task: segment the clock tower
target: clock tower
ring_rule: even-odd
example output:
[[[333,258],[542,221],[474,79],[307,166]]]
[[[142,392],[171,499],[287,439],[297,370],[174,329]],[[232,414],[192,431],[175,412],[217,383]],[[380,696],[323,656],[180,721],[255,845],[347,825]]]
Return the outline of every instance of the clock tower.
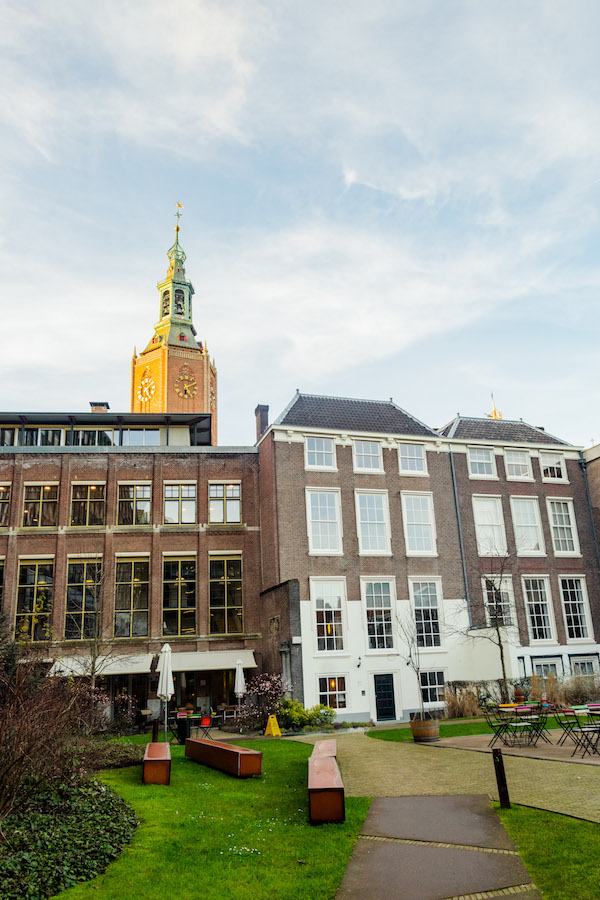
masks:
[[[217,370],[209,356],[206,345],[199,341],[192,320],[192,306],[193,286],[186,278],[184,266],[186,256],[179,242],[179,222],[180,214],[178,210],[174,244],[167,253],[169,264],[166,279],[158,284],[159,298],[159,318],[154,327],[154,334],[146,348],[139,354],[134,350],[131,366],[131,413],[208,413],[212,414],[211,445],[217,443]]]

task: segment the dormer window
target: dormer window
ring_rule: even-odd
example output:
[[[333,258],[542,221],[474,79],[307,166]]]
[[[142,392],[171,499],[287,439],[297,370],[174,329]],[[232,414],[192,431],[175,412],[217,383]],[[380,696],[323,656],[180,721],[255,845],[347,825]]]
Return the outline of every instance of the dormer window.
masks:
[[[179,336],[179,340],[182,341],[187,341],[187,337],[184,333],[180,333]]]
[[[163,293],[162,298],[162,313],[163,317],[169,315],[170,299],[170,295],[168,290]]]
[[[175,303],[175,307],[174,311],[176,316],[184,316],[185,304],[185,298],[183,290],[176,290],[174,295]]]

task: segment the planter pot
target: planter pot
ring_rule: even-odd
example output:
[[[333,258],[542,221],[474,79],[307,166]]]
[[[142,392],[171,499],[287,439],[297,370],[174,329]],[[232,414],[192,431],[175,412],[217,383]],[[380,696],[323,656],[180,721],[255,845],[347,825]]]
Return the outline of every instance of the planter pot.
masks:
[[[411,720],[410,726],[414,742],[433,742],[439,740],[439,720],[429,719],[431,720]]]

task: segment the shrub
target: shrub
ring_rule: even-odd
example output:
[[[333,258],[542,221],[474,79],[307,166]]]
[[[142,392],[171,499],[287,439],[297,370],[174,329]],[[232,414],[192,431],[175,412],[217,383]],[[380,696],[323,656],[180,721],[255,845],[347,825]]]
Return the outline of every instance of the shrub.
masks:
[[[476,693],[473,689],[467,688],[452,688],[446,685],[444,696],[446,707],[446,717],[453,718],[472,717],[478,715],[481,711],[478,698]]]
[[[0,844],[0,896],[5,900],[14,900],[49,897],[82,881],[88,880],[100,874],[131,839],[137,826],[135,814],[113,791],[98,782],[82,782],[78,784],[61,784],[39,790],[3,821],[2,826],[5,841]]]
[[[282,698],[280,706],[280,723],[283,728],[287,730],[291,729],[298,730],[304,727],[308,724],[308,715],[302,704],[298,700],[294,700],[287,698]]]
[[[126,694],[117,694],[114,700],[114,710],[112,730],[118,734],[126,734],[131,732],[135,724],[138,711],[138,703],[134,696]]]
[[[331,725],[337,714],[335,709],[322,704],[319,704],[312,707],[306,711],[309,725]]]
[[[91,773],[110,768],[119,768],[142,764],[145,746],[125,743],[96,736],[78,740],[74,747],[74,751],[77,758],[79,767],[86,773]]]

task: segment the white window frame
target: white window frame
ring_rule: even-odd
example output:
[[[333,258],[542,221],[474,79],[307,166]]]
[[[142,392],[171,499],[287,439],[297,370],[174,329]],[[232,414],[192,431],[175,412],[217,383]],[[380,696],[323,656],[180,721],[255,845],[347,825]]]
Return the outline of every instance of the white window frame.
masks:
[[[469,446],[467,449],[468,474],[470,479],[479,480],[498,480],[497,470],[495,458],[495,452],[494,447],[484,446]],[[473,473],[471,466],[471,462],[481,462],[476,460],[472,460],[471,455],[473,451],[488,451],[491,456],[492,472],[489,474],[485,474]]]
[[[395,651],[396,647],[395,624],[396,602],[396,577],[384,575],[380,576],[361,576],[360,580],[361,598],[363,611],[362,618],[365,634],[365,653],[369,655],[385,655]],[[384,648],[369,648],[369,641],[367,595],[367,585],[373,583],[388,583],[390,590],[391,632],[391,636],[392,642],[390,647]]]
[[[584,644],[594,642],[594,636],[586,577],[585,575],[568,573],[570,574],[561,574],[557,576],[558,584],[558,592],[560,600],[565,630],[566,643],[570,645]],[[562,587],[562,579],[568,579],[579,580],[581,584],[581,593],[586,625],[588,633],[587,637],[573,638],[569,637],[566,612],[563,592]]]
[[[517,557],[541,557],[546,556],[546,551],[541,516],[539,506],[539,497],[530,495],[510,495],[510,505],[513,531],[515,542]],[[524,549],[520,549],[518,537],[518,527],[516,521],[514,501],[527,501],[533,504],[534,512],[535,524],[537,528],[538,540],[540,546],[540,550]]]
[[[359,489],[355,490],[355,501],[356,521],[359,549],[359,556],[391,556],[391,535],[388,491],[372,489],[371,490]],[[364,548],[361,526],[360,507],[360,496],[372,496],[374,495],[383,497],[382,507],[384,520],[386,544],[386,548],[374,550]]]
[[[445,704],[445,700],[441,699],[425,701],[422,694],[423,689],[430,689],[432,685],[422,686],[421,681],[421,675],[428,675],[432,673],[438,674],[441,673],[443,677],[444,685],[444,692],[447,681],[446,670],[442,668],[432,668],[430,669],[421,669],[419,675],[419,690],[424,708],[435,708]]]
[[[542,678],[546,678],[550,675],[538,674],[536,671],[536,666],[552,665],[556,666],[556,677],[559,678],[564,674],[564,664],[561,656],[552,656],[548,657],[533,657],[531,661],[532,665],[532,674]]]
[[[573,499],[565,497],[553,497],[546,497],[547,511],[549,524],[554,554],[557,557],[580,557],[581,553]],[[556,545],[554,531],[554,527],[562,527],[553,525],[552,504],[556,502],[565,503],[568,505],[569,516],[571,521],[571,528],[574,550],[557,550]]]
[[[571,655],[569,658],[569,667],[571,676],[582,677],[591,677],[590,675],[574,672],[573,669],[574,664],[581,662],[592,663],[593,671],[593,675],[596,676],[600,673],[600,666],[597,654],[582,655]]]
[[[487,627],[496,627],[491,621],[486,583],[490,582],[494,588],[508,595],[508,622],[498,627],[511,627],[516,625],[516,611],[513,584],[511,575],[497,575],[492,573],[487,575],[482,575],[481,582],[486,621]]]
[[[345,678],[345,687],[343,692],[337,691],[333,693],[343,693],[345,696],[345,706],[341,707],[333,707],[337,710],[342,712],[342,715],[350,709],[349,698],[349,677],[347,673],[341,672],[335,672],[337,673],[317,674],[316,677],[316,688],[317,702],[320,703],[320,699],[321,693],[319,683],[319,679],[326,678],[327,680],[335,678],[337,680],[341,678]],[[328,696],[331,692],[329,690],[326,692]]]
[[[347,631],[347,621],[346,614],[347,602],[346,579],[344,576],[325,576],[321,577],[309,577],[309,589],[311,604],[312,626],[314,630],[314,650],[315,656],[321,657],[348,656],[347,642],[348,638]],[[341,625],[342,631],[341,635],[342,647],[332,650],[326,649],[320,650],[318,647],[317,610],[317,586],[326,583],[339,583],[342,587],[340,598]]]
[[[334,437],[325,435],[312,435],[306,434],[304,437],[304,449],[305,469],[312,471],[337,471],[337,456],[336,445]],[[309,453],[308,444],[309,440],[318,440],[331,441],[333,462],[332,465],[314,465],[309,462]],[[312,452],[329,452],[327,451],[309,451]]]
[[[548,575],[531,573],[531,574],[521,576],[523,599],[529,637],[531,644],[536,646],[545,645],[556,644],[556,627],[554,615],[553,600],[551,589],[550,578]],[[532,632],[525,582],[532,579],[544,581],[550,633],[550,638],[534,638]]]
[[[381,440],[365,438],[354,438],[352,442],[353,460],[353,471],[357,474],[385,474],[383,463],[382,443]],[[369,468],[359,467],[357,463],[358,454],[357,453],[357,444],[361,443],[373,444],[378,446],[379,460],[379,468]]]
[[[504,556],[508,553],[503,507],[501,495],[482,494],[474,495],[472,497],[472,508],[478,555],[479,557],[496,558]],[[478,525],[476,511],[476,501],[481,499],[496,501],[496,505],[500,511],[500,515],[498,525],[489,526],[479,523],[484,527],[497,527],[501,528],[501,535],[503,542],[500,546],[487,548],[481,543],[478,531]]]
[[[442,586],[442,579],[440,576],[418,575],[408,577],[409,595],[411,607],[410,612],[412,625],[416,628],[416,611],[414,589],[415,583],[434,583],[436,586],[436,592],[439,632],[439,637],[440,643],[436,645],[426,646],[419,646],[418,651],[419,655],[439,652],[444,649],[444,613]]]
[[[402,476],[415,477],[423,477],[429,475],[427,463],[427,453],[425,445],[419,443],[401,442],[398,447],[398,460],[399,472]],[[402,467],[402,458],[401,453],[402,449],[407,447],[418,447],[422,452],[423,470],[418,470],[406,469]],[[412,457],[416,459],[417,457]]]
[[[564,453],[560,451],[545,451],[539,450],[539,461],[541,478],[543,483],[569,483],[568,472],[567,473],[566,461]],[[544,476],[543,471],[544,468],[543,457],[548,455],[559,456],[561,459],[561,467],[565,477],[559,478]]]
[[[504,448],[504,460],[506,479],[507,481],[528,482],[532,482],[534,481],[531,457],[530,451],[519,448]],[[508,475],[508,468],[509,464],[508,455],[511,453],[517,453],[522,454],[527,457],[527,461],[528,471],[526,475]]]
[[[432,492],[412,491],[402,491],[401,495],[403,526],[406,557],[435,557],[438,555],[437,550],[437,538],[435,512]],[[415,524],[408,522],[407,506],[406,502],[408,497],[423,497],[427,499],[430,519],[429,525],[431,530],[432,550],[417,550],[409,549],[409,539],[408,528],[409,524]]]
[[[341,509],[341,493],[339,488],[305,487],[306,508],[307,530],[309,549],[309,555],[328,556],[339,556],[343,555],[343,533]],[[314,493],[329,494],[334,495],[335,501],[336,521],[338,528],[338,549],[334,550],[329,549],[323,550],[314,547],[314,543],[312,531],[311,504],[310,495]]]

